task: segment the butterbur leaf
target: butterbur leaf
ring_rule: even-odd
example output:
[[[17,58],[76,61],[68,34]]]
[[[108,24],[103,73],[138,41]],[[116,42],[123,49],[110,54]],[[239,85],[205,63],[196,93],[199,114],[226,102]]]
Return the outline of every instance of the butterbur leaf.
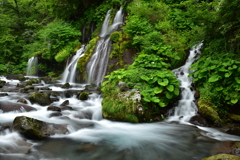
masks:
[[[141,78],[142,79],[146,81],[149,81],[150,79],[151,78],[145,75],[142,75]]]
[[[235,77],[235,81],[239,84],[240,84],[240,78],[239,77]]]
[[[151,101],[152,99],[152,102],[157,103],[161,102],[159,101],[161,100],[157,97],[152,97]]]
[[[231,99],[231,102],[232,104],[236,104],[238,101],[238,99]]]
[[[179,88],[175,87],[174,89],[174,93],[177,97],[179,94]]]
[[[155,87],[154,89],[154,93],[157,94],[161,93],[163,90],[163,88],[161,87]]]
[[[173,92],[174,90],[174,86],[172,85],[168,85],[167,88],[170,92]]]
[[[158,104],[161,106],[159,107],[165,107],[166,105],[166,104],[160,101]]]
[[[220,78],[220,76],[218,75],[212,75],[208,80],[208,82],[215,82],[219,80]]]
[[[158,80],[158,84],[162,86],[167,86],[169,82],[168,79],[164,78],[165,79],[160,79]]]
[[[166,95],[166,96],[168,99],[172,99],[173,95],[171,92],[167,92]]]
[[[231,76],[232,72],[227,72],[226,74],[225,72],[225,77],[227,77]]]

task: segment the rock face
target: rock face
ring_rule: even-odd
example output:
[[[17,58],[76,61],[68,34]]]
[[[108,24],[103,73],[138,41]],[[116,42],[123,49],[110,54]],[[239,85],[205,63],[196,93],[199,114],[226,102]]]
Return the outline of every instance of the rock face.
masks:
[[[78,99],[83,100],[87,100],[89,96],[89,93],[87,92],[81,92],[78,97]]]
[[[43,106],[49,105],[53,102],[52,101],[49,94],[45,93],[36,93],[32,94],[29,98],[30,102],[33,103],[37,103]]]
[[[2,110],[4,112],[17,111],[22,111],[20,112],[28,111],[26,112],[31,111],[37,110],[36,109],[30,106],[24,104],[12,103],[2,103],[1,101],[0,106],[0,110]]]
[[[208,100],[199,100],[198,103],[197,102],[199,108],[198,109],[199,113],[205,118],[213,123],[214,125],[219,126],[222,124],[222,121],[219,116],[217,112],[216,110],[215,112],[215,108],[216,108],[212,103],[207,101]]]
[[[19,116],[21,117],[16,117],[13,122],[13,129],[19,132],[27,138],[32,139],[42,139],[54,134],[58,133],[63,134],[67,132],[67,125],[61,125],[49,123],[44,122],[39,120],[24,116]]]
[[[202,159],[203,160],[240,160],[240,157],[234,155],[226,154],[220,154],[216,155]]]
[[[108,97],[103,100],[102,105],[103,103],[102,113],[104,118],[112,120],[123,121],[129,122],[136,123],[140,122],[146,115],[146,114],[143,107],[142,106],[141,101],[141,97],[140,92],[136,89],[130,89],[126,90],[126,88],[121,92],[117,93],[111,97],[108,98]],[[122,83],[121,86],[123,85]]]

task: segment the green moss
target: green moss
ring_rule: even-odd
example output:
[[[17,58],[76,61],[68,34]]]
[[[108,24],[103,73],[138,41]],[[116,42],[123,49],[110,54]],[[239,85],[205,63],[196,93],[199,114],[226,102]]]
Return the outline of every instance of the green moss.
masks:
[[[89,41],[89,43],[85,52],[84,56],[83,56],[80,58],[79,59],[77,64],[77,68],[81,70],[80,71],[82,74],[85,70],[85,67],[88,61],[91,57],[93,53],[96,46],[97,40],[98,42],[99,37],[98,36]]]
[[[200,114],[201,114],[207,119],[213,122],[214,122],[215,125],[221,125],[222,123],[222,121],[219,116],[216,110],[215,111],[216,107],[216,106],[213,105],[213,103],[207,100],[199,100],[198,102],[199,110]]]
[[[87,100],[89,96],[89,93],[87,92],[83,92],[79,94],[78,98],[81,100]]]
[[[216,155],[202,159],[203,160],[240,160],[240,157],[234,155],[226,154],[220,154]]]

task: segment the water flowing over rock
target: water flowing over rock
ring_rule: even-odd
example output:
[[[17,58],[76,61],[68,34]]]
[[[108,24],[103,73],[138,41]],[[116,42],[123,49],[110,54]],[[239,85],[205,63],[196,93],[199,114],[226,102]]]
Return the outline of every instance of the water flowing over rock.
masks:
[[[58,133],[62,133],[63,134],[67,132],[68,131],[66,127],[66,125],[60,125],[49,123],[44,122],[39,120],[24,116],[19,116],[21,117],[16,117],[13,122],[13,129],[19,132],[26,137],[30,139],[42,139],[54,134]]]
[[[27,71],[27,76],[37,76],[38,70],[38,58],[36,57],[32,57],[28,60]]]
[[[84,56],[85,46],[86,45],[82,45],[81,47],[71,59],[70,61],[68,60],[70,62],[68,62],[63,74],[62,78],[62,82],[65,83],[69,82],[70,83],[75,83],[77,64],[79,58],[83,56]]]
[[[182,88],[181,94],[180,96],[180,100],[178,101],[178,105],[172,110],[170,112],[171,115],[168,120],[171,121],[177,121],[188,122],[192,116],[196,115],[197,111],[197,107],[194,101],[195,100],[194,96],[195,92],[195,90],[192,90],[192,77],[188,77],[188,75],[192,72],[194,72],[190,70],[191,63],[192,65],[200,56],[200,49],[202,45],[202,43],[198,44],[200,45],[195,46],[190,50],[190,54],[185,64],[179,68],[173,70],[177,78],[180,82],[181,83],[180,88]]]
[[[92,56],[87,64],[86,68],[88,76],[88,83],[93,84],[94,84],[98,87],[100,86],[106,73],[107,67],[110,51],[110,39],[109,35],[119,27],[123,22],[123,17],[122,8],[120,8],[117,12],[113,22],[109,27],[110,15],[111,10],[108,11],[101,28],[101,31],[99,35],[100,38],[97,43],[96,46],[95,50]]]

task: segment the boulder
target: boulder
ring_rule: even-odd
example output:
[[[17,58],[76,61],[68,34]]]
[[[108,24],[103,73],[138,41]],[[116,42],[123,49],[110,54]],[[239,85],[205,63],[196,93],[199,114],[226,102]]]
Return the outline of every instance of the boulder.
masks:
[[[211,122],[214,122],[212,123],[216,126],[221,126],[223,122],[222,121],[219,116],[216,110],[215,111],[216,106],[215,106],[210,102],[206,100],[199,100],[197,104],[198,104],[198,112],[205,118]]]
[[[189,121],[191,123],[195,125],[202,126],[203,127],[207,127],[208,125],[206,119],[199,115],[194,115],[196,116],[191,117]]]
[[[6,93],[0,93],[0,97],[8,96],[8,94]]]
[[[69,83],[65,83],[61,88],[66,88],[66,89],[70,88],[70,84]]]
[[[141,103],[141,95],[138,89],[131,89],[126,91],[115,94],[114,94],[110,97],[105,97],[105,98],[102,102],[103,107],[102,110],[103,117],[107,119],[120,121],[124,121],[128,122],[137,123],[141,121],[145,118],[143,117],[148,117]]]
[[[65,100],[60,106],[65,106],[69,105],[69,100]]]
[[[2,88],[6,83],[6,81],[1,81],[0,79],[0,88]]]
[[[37,103],[43,106],[49,105],[53,102],[52,101],[49,94],[45,93],[33,93],[30,97],[29,95],[29,99],[31,103]]]
[[[78,97],[78,99],[83,100],[87,100],[89,97],[89,92],[81,92]]]
[[[22,104],[27,104],[27,100],[23,99],[20,99],[16,102],[24,103]]]
[[[59,107],[55,106],[50,106],[46,109],[49,111],[54,111],[61,112],[61,109]]]
[[[36,109],[30,106],[24,104],[12,103],[6,103],[0,102],[0,110],[2,110],[4,112],[19,111],[24,112],[24,111],[28,112],[31,111],[35,111]]]
[[[42,139],[47,137],[51,135],[58,134],[66,134],[64,133],[68,132],[67,127],[67,125],[62,125],[50,123],[45,122],[32,118],[24,116],[18,116],[20,117],[16,117],[13,122],[13,130],[17,131],[24,136],[29,139]]]
[[[240,160],[240,157],[234,155],[226,154],[220,154],[216,155],[202,159],[203,160]]]

